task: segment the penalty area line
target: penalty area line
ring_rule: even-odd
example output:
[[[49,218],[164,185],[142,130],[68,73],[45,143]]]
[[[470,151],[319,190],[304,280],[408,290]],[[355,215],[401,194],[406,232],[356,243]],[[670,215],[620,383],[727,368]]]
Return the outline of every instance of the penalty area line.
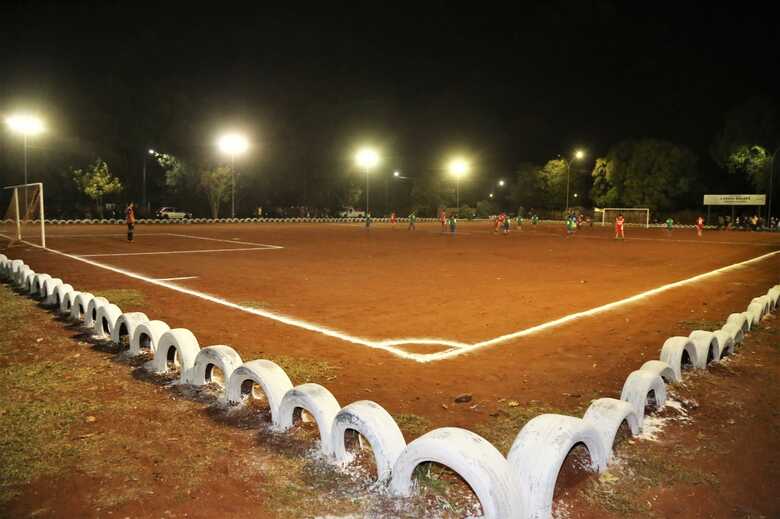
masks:
[[[404,359],[425,363],[454,358],[463,354],[504,343],[564,325],[578,319],[595,315],[649,298],[672,289],[692,284],[772,257],[780,253],[775,251],[682,280],[663,285],[607,304],[571,314],[521,330],[479,342],[470,343],[434,338],[407,338],[375,340],[350,335],[344,332],[292,317],[256,308],[246,307],[207,293],[190,289],[162,280],[151,278],[140,274],[60,251],[25,241],[28,245],[147,283],[159,286],[230,308],[272,320],[354,344],[386,351]],[[407,352],[397,346],[416,344],[435,345],[451,348],[440,352],[424,354]]]

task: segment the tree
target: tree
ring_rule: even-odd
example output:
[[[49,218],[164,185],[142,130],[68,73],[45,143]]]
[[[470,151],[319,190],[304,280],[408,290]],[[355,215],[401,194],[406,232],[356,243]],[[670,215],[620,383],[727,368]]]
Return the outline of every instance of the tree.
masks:
[[[776,110],[771,100],[761,97],[754,97],[731,110],[726,116],[724,127],[714,140],[710,150],[711,155],[715,162],[730,174],[742,176],[746,180],[758,191],[765,191],[768,187],[770,156],[777,143],[780,131],[776,121]]]
[[[415,180],[411,192],[411,196],[413,204],[413,208],[417,213],[418,216],[436,216],[440,207],[445,207],[445,200],[441,194],[443,190],[442,181],[436,177],[430,176],[425,176]],[[454,186],[453,191],[452,200],[455,201]]]
[[[218,218],[221,204],[230,199],[232,177],[230,168],[226,166],[219,166],[214,168],[203,170],[200,176],[200,187],[206,193],[208,200],[212,218]]]
[[[119,179],[110,174],[108,164],[98,157],[95,163],[84,169],[71,169],[71,175],[79,190],[92,199],[96,201],[98,214],[99,218],[103,218],[103,201],[105,196],[122,191],[123,187]]]
[[[567,169],[566,161],[562,159],[554,159],[547,162],[543,168],[538,172],[541,191],[540,206],[550,209],[557,208],[564,208],[566,197]]]
[[[665,141],[645,138],[638,140],[626,140],[612,147],[605,158],[597,159],[592,175],[594,181],[591,196],[596,205],[603,207],[615,206],[632,207],[647,207],[657,211],[665,211],[692,204],[698,194],[693,191],[698,175],[698,159],[695,154],[686,148]]]

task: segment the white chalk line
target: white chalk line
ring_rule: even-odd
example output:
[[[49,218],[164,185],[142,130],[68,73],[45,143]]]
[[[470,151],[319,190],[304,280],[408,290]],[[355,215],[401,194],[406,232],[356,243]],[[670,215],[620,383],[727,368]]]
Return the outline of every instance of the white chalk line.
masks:
[[[260,309],[242,306],[213,295],[179,286],[170,282],[157,280],[143,275],[56,250],[47,248],[46,251],[76,260],[151,284],[166,288],[231,308],[348,342],[386,351],[404,359],[424,363],[453,358],[463,354],[510,341],[556,327],[581,318],[591,316],[648,298],[675,288],[687,285],[767,259],[780,253],[780,251],[774,251],[760,256],[639,293],[632,296],[584,311],[578,312],[522,330],[483,341],[470,344],[451,340],[430,338],[407,338],[376,341],[360,337],[288,316]],[[428,354],[411,353],[396,347],[403,344],[434,345],[445,346],[452,349]],[[41,245],[25,242],[32,246],[41,249]]]
[[[132,256],[155,255],[186,254],[208,253],[221,252],[252,251],[264,251],[277,250],[276,248],[268,247],[253,247],[249,248],[240,248],[218,249],[187,250],[183,251],[162,251],[126,253],[110,253],[88,254],[82,254],[74,255],[82,258],[93,257],[111,257]]]
[[[274,245],[264,244],[252,242],[248,242],[235,240],[230,240],[215,238],[199,236],[184,234],[170,233],[166,233],[167,235],[172,236],[180,237],[203,240],[222,242],[234,244],[239,244],[256,246],[269,248],[272,249],[282,249],[285,247]]]
[[[196,279],[200,277],[198,276],[185,276],[183,277],[159,278],[154,279],[157,281],[174,281],[185,280]]]

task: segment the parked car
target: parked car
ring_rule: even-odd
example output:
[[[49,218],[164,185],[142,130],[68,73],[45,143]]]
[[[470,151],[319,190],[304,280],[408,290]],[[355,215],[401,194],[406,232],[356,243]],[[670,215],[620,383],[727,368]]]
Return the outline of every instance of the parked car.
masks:
[[[163,207],[156,212],[156,217],[160,219],[192,219],[192,214],[188,212],[182,211],[176,208],[172,207]]]
[[[339,214],[340,217],[353,218],[365,218],[365,210],[356,209],[352,207],[345,207]]]

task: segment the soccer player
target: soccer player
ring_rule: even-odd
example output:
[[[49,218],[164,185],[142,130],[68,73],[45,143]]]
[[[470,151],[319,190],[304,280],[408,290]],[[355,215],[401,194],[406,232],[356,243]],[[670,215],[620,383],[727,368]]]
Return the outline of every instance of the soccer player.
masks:
[[[701,238],[704,225],[704,220],[702,216],[699,216],[696,221],[696,224],[697,236]]]
[[[502,211],[497,217],[495,222],[494,233],[498,233],[499,228],[503,229],[505,221],[506,221],[506,214]]]
[[[409,222],[408,226],[408,230],[415,230],[416,228],[416,214],[413,210],[409,215],[408,218]]]
[[[440,221],[443,234],[445,231],[446,233],[447,217],[445,211],[442,209],[439,216]]]
[[[136,220],[134,206],[133,202],[130,202],[127,207],[126,212],[126,221],[128,229],[127,236],[128,242],[132,242],[134,237],[134,228]]]
[[[624,241],[624,224],[625,220],[621,212],[615,220],[615,239],[618,239],[618,237]]]
[[[397,216],[395,211],[394,211],[391,213],[390,222],[393,228],[395,228],[397,221]]]
[[[503,229],[503,234],[506,235],[509,233],[510,227],[510,218],[505,214],[507,213],[502,213],[503,217],[503,221],[502,225]]]
[[[673,218],[670,215],[666,220],[666,226],[667,234],[671,235],[674,222]]]
[[[456,231],[456,227],[457,221],[455,214],[456,213],[452,213],[449,218],[448,220],[450,231],[453,235]]]
[[[372,222],[371,214],[370,213],[366,213],[365,224],[365,226],[367,230],[371,228],[370,227]]]
[[[522,231],[522,226],[523,220],[520,214],[518,214],[516,218],[516,227],[517,229]]]

